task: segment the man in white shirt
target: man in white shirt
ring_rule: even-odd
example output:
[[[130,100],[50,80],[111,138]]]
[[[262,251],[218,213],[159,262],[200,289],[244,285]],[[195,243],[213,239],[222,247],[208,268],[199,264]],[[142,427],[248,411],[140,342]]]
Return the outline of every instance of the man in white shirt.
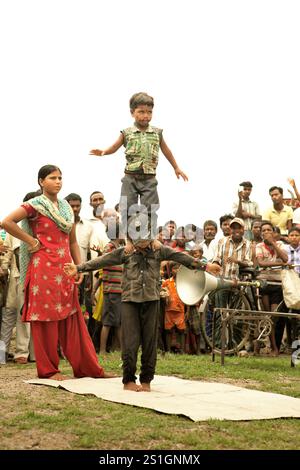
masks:
[[[218,243],[217,242],[215,238],[217,233],[217,223],[211,220],[208,220],[204,222],[203,229],[204,239],[200,244],[200,246],[203,250],[203,256],[210,262],[214,259],[216,252]]]
[[[90,196],[90,204],[93,209],[93,216],[88,220],[92,223],[94,230],[92,240],[92,247],[96,249],[91,251],[91,258],[93,259],[102,254],[106,245],[109,241],[109,238],[107,237],[105,224],[103,222],[103,216],[105,201],[106,203],[103,193],[99,191],[93,191]]]
[[[81,262],[86,262],[88,259],[88,254],[92,246],[93,246],[94,230],[93,226],[91,222],[87,220],[81,219],[80,214],[82,201],[81,196],[75,193],[72,193],[65,197],[68,202],[72,208],[74,216],[74,220],[76,229],[76,236],[79,247],[80,248]]]

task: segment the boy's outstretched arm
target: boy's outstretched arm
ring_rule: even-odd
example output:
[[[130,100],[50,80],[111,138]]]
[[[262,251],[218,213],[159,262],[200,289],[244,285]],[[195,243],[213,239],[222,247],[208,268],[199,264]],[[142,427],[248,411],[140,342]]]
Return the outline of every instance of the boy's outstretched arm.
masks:
[[[124,140],[124,137],[122,133],[121,133],[119,137],[115,143],[106,149],[104,150],[96,149],[92,149],[89,154],[91,155],[102,156],[115,153],[123,144]]]
[[[175,159],[171,151],[167,145],[163,137],[161,138],[160,147],[162,152],[174,169],[175,173],[177,177],[178,178],[182,177],[184,181],[188,181],[188,178],[186,174],[179,168]]]
[[[81,264],[77,265],[70,263],[65,263],[63,269],[66,275],[71,277],[76,275],[77,273],[88,272],[92,271],[97,270],[103,267],[116,265],[123,264],[124,260],[123,258],[124,248],[122,247],[111,252]]]

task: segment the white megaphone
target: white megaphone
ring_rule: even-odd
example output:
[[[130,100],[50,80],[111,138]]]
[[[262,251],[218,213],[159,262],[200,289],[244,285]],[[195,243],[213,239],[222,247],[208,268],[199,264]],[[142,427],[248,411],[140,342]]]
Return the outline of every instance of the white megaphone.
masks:
[[[238,281],[227,279],[218,278],[204,271],[194,270],[189,269],[181,265],[176,276],[176,286],[178,294],[183,303],[187,305],[194,305],[209,292],[215,290],[233,287],[239,285],[249,285],[260,287],[262,283],[258,281]]]

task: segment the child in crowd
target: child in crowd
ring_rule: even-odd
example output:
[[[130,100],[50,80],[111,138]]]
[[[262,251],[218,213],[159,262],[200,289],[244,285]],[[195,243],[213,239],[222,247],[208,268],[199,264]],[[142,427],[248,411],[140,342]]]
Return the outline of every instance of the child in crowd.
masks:
[[[123,265],[116,265],[103,268],[103,277],[102,275],[104,297],[102,317],[102,324],[100,344],[100,354],[105,354],[106,352],[108,336],[111,328],[115,328],[116,335],[121,348],[121,298],[122,290],[121,285],[122,281],[123,269]],[[105,246],[104,254],[112,252],[112,251],[125,245],[125,241],[124,237],[120,232],[120,226],[118,222],[108,220],[106,228],[107,234],[111,241]]]
[[[288,233],[288,244],[284,244],[283,248],[287,252],[288,258],[288,264],[293,264],[295,265],[294,269],[300,278],[300,226],[293,226]],[[300,320],[296,319],[287,320],[286,326],[287,328],[287,338],[288,346],[291,347],[293,341],[300,338]],[[296,314],[300,311],[295,310]]]
[[[169,263],[169,267],[172,274],[170,278],[165,280],[161,287],[167,291],[165,311],[165,323],[166,343],[167,351],[170,352],[171,350],[171,343],[172,337],[176,332],[179,343],[179,350],[178,352],[182,354],[184,351],[185,329],[185,307],[178,295],[176,287],[176,275],[179,268],[179,263]]]
[[[288,243],[283,246],[288,255],[288,264],[292,264],[299,265],[294,268],[296,272],[300,275],[300,227],[294,226],[289,230],[288,235]]]
[[[122,130],[116,142],[105,150],[94,149],[90,151],[90,155],[102,156],[115,153],[124,144],[126,160],[125,175],[122,180],[120,207],[121,218],[124,225],[126,224],[130,208],[138,203],[138,199],[140,196],[140,204],[146,207],[151,223],[152,237],[155,238],[157,217],[156,212],[159,207],[159,199],[157,190],[156,169],[158,162],[159,148],[172,166],[178,179],[182,177],[185,182],[189,179],[179,167],[171,151],[164,140],[162,133],[162,129],[157,128],[150,125],[154,105],[154,101],[152,97],[145,93],[140,92],[133,95],[130,100],[130,111],[134,121],[133,126]]]
[[[194,336],[195,348],[195,353],[199,356],[201,352],[205,353],[206,344],[201,331],[200,313],[199,310],[200,303],[190,306],[186,306],[186,325],[189,333],[189,337]],[[197,242],[190,253],[194,258],[198,259],[202,259],[206,261],[203,257],[203,250],[202,246]]]

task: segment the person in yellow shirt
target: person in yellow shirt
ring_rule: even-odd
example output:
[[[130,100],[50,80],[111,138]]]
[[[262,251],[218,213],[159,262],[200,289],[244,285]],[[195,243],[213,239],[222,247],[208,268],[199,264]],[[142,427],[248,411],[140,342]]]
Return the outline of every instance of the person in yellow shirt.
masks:
[[[269,189],[269,193],[271,197],[274,206],[267,210],[263,215],[263,220],[269,220],[274,227],[279,227],[281,235],[281,240],[286,241],[288,232],[292,228],[293,214],[293,209],[283,203],[283,188],[276,186],[274,186]]]

